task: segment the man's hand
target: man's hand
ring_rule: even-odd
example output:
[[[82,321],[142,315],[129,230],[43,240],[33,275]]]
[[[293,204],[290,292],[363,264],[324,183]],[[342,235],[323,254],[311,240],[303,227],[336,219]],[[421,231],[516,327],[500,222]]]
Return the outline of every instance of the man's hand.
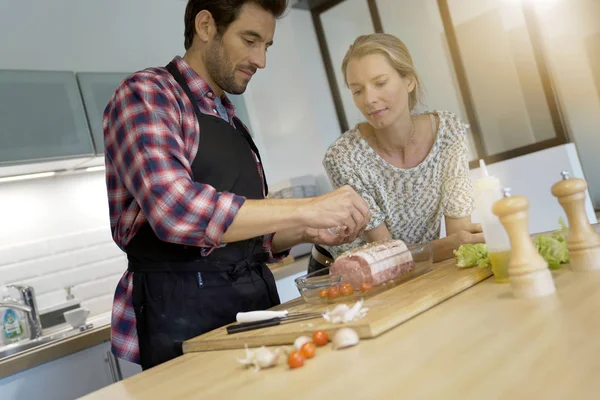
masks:
[[[307,230],[306,235],[322,241],[321,244],[327,244],[335,242],[339,244],[353,241],[364,229],[370,220],[370,213],[368,205],[350,186],[345,186],[324,195],[316,197],[307,204],[298,210],[305,226],[318,230],[318,232]],[[338,237],[334,236],[327,232],[327,228],[335,228],[342,227],[341,231]]]
[[[305,228],[303,235],[303,242],[322,245],[332,246],[336,246],[351,242],[350,237],[343,234],[338,235],[334,235],[330,233],[327,229]]]

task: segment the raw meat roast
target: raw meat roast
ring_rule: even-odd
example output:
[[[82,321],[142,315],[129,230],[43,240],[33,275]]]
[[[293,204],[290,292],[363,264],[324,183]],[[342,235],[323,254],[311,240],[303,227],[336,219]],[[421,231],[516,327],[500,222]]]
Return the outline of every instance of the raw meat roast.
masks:
[[[407,248],[404,242],[400,240],[390,240],[370,243],[358,248],[350,250],[340,255],[334,262],[330,268],[330,275],[341,274],[344,282],[352,283],[353,287],[358,288],[364,283],[370,283],[375,286],[414,270],[414,263],[411,253]]]

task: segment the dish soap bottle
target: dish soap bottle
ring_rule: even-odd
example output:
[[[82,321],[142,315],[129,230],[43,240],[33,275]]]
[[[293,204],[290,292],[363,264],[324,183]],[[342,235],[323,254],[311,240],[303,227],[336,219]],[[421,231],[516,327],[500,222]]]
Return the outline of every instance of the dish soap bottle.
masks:
[[[18,341],[26,334],[26,332],[23,326],[23,321],[22,314],[19,310],[8,307],[3,307],[0,312],[2,325],[1,335],[3,344],[9,344]],[[11,298],[8,288],[2,286],[2,301],[6,303],[17,302]]]
[[[490,176],[484,161],[485,160],[479,159],[481,174],[480,178],[476,180],[474,189],[475,195],[475,214],[480,219],[488,251],[493,274],[496,282],[503,283],[509,282],[508,269],[508,264],[510,257],[510,242],[507,234],[498,217],[493,214],[492,209],[493,204],[502,198],[502,191],[500,182],[498,178],[494,176]]]

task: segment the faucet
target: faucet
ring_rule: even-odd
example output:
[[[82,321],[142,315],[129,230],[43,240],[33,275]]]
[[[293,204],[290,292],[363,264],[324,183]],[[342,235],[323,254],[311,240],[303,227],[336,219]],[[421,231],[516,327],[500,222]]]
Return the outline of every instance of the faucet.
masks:
[[[18,290],[23,301],[24,305],[18,302],[10,301],[0,302],[0,307],[10,307],[24,311],[27,315],[27,320],[29,328],[30,339],[38,339],[42,334],[42,328],[33,287],[21,285],[8,285],[8,287],[12,287]]]

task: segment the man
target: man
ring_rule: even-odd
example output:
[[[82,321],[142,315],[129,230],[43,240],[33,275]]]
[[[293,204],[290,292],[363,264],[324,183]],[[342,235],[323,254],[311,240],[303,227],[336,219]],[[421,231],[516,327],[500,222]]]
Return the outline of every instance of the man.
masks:
[[[235,116],[234,108],[224,93],[242,94],[255,71],[266,66],[266,51],[273,41],[275,22],[287,8],[286,0],[188,0],[185,16],[185,56],[173,59],[166,68],[150,68],[133,74],[120,85],[106,108],[103,121],[111,228],[115,242],[127,253],[129,267],[116,288],[112,320],[112,347],[116,356],[141,364],[144,370],[182,354],[182,342],[235,320],[236,312],[270,308],[280,303],[273,276],[264,263],[286,256],[289,248],[301,242],[335,245],[351,241],[364,229],[370,217],[367,204],[349,186],[312,199],[264,199],[268,190],[258,151],[246,129]],[[343,227],[344,235],[334,236],[327,232],[327,227]]]

